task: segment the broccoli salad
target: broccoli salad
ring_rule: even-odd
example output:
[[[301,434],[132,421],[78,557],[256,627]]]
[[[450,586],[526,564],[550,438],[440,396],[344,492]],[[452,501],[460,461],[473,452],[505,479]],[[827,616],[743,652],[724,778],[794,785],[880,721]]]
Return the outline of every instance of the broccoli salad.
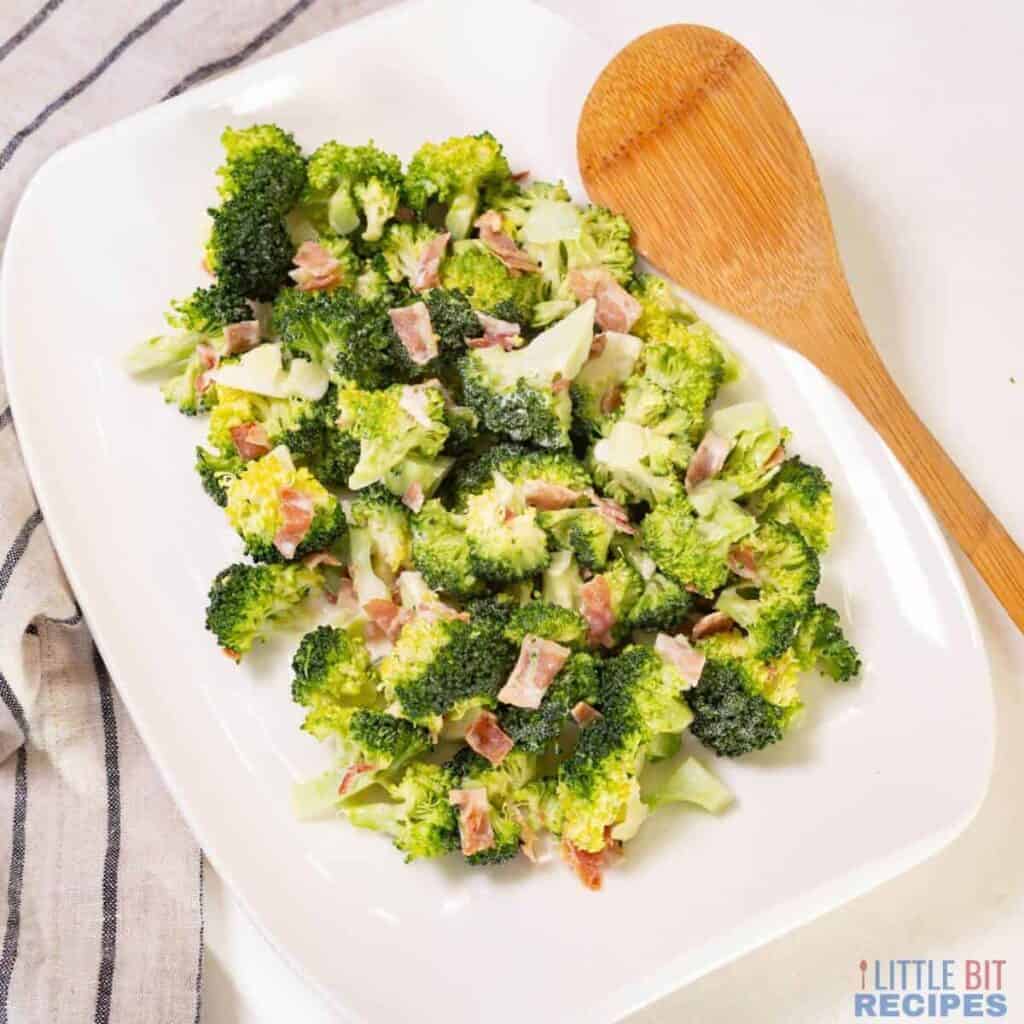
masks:
[[[563,185],[525,180],[490,133],[422,145],[407,164],[374,146],[327,142],[308,155],[277,125],[224,131],[225,154],[202,263],[209,282],[169,307],[170,332],[140,344],[127,358],[132,373],[162,378],[163,398],[188,416],[206,415],[209,433],[194,455],[199,482],[239,538],[245,557],[215,576],[205,622],[225,655],[238,662],[276,626],[323,622],[302,637],[292,660],[291,698],[305,710],[304,730],[331,749],[331,769],[295,789],[295,808],[303,818],[332,814],[388,836],[408,860],[454,854],[476,865],[543,859],[555,848],[589,889],[653,811],[666,804],[693,803],[717,814],[732,794],[693,749],[733,759],[782,741],[801,712],[800,676],[815,670],[841,683],[856,677],[861,663],[834,610],[816,599],[821,562],[833,529],[832,487],[821,470],[789,452],[791,436],[762,402],[726,403],[718,394],[740,369],[717,335],[658,278],[637,271],[628,223],[604,208],[575,204]]]

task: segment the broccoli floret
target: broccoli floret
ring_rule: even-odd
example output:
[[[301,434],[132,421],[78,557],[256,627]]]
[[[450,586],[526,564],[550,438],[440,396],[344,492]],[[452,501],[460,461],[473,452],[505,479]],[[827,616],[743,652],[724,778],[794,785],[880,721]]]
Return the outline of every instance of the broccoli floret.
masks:
[[[330,367],[339,380],[352,382],[363,389],[385,387],[393,378],[393,329],[384,303],[363,301],[357,296],[344,290],[303,292],[297,289],[285,289],[274,303],[273,324],[286,352]]]
[[[392,650],[379,665],[383,689],[389,700],[396,700],[403,716],[437,733],[442,716],[456,716],[472,705],[492,706],[515,661],[516,649],[502,638],[503,617],[489,606],[471,612],[471,620],[418,617],[404,626]]]
[[[546,534],[537,523],[537,510],[527,505],[520,489],[496,472],[493,485],[489,490],[469,497],[465,521],[470,563],[474,574],[483,579],[497,583],[510,583],[526,579],[544,569],[550,559]]]
[[[726,561],[727,545],[720,542],[708,521],[696,517],[687,499],[679,498],[656,505],[644,519],[641,525],[641,535],[644,546],[661,570],[672,579],[683,586],[690,585],[700,593],[710,595],[727,581],[729,573]]]
[[[464,518],[447,510],[439,500],[427,501],[413,519],[413,539],[412,550],[413,564],[433,589],[459,596],[475,594],[482,586],[472,569]]]
[[[708,658],[739,663],[754,689],[771,703],[784,709],[785,714],[781,724],[785,727],[802,705],[799,692],[800,675],[802,667],[795,649],[788,650],[772,661],[765,661],[758,657],[754,641],[736,628],[698,640],[696,645]]]
[[[608,436],[596,442],[590,451],[587,463],[597,485],[606,495],[623,504],[642,502],[654,504],[680,498],[685,493],[680,475],[692,453],[692,447],[680,439],[659,434],[654,430],[623,419],[611,425]]]
[[[275,545],[275,538],[285,521],[283,490],[295,491],[309,499],[314,507],[312,523],[293,553],[292,558],[300,559],[308,554],[326,549],[344,534],[345,520],[340,504],[304,467],[296,469],[282,449],[276,449],[267,455],[247,463],[245,471],[227,487],[226,513],[229,521],[243,539],[247,553],[258,562],[278,562],[287,560]]]
[[[583,582],[580,571],[571,553],[567,551],[559,551],[552,554],[549,564],[542,574],[542,597],[546,602],[570,609],[578,609],[580,602],[580,591]]]
[[[831,485],[821,469],[803,462],[799,457],[792,457],[783,463],[777,475],[761,490],[750,496],[747,504],[751,512],[760,518],[791,524],[798,529],[810,545],[819,553],[827,549],[834,526],[834,515]]]
[[[195,467],[205,492],[219,505],[223,507],[227,502],[227,487],[244,471],[245,463],[235,451],[213,452],[201,446],[197,446]]]
[[[737,496],[760,488],[777,474],[779,456],[790,436],[789,430],[778,428],[767,406],[760,402],[745,402],[718,410],[711,417],[710,428],[717,435],[731,441],[732,448],[717,478],[721,482],[727,483]]]
[[[411,207],[422,214],[431,202],[447,205],[445,224],[455,239],[462,239],[467,236],[483,201],[488,203],[490,196],[511,186],[511,172],[499,142],[487,131],[474,136],[454,137],[438,144],[427,143],[418,150],[410,162],[405,179],[405,193]]]
[[[424,497],[431,499],[454,464],[455,460],[448,456],[427,457],[413,452],[385,474],[382,481],[389,491],[398,496],[405,496],[411,486],[418,485],[422,490]],[[447,438],[442,452],[449,446]],[[446,416],[446,425],[451,420]]]
[[[437,857],[459,849],[458,817],[449,802],[451,776],[447,769],[435,764],[414,761],[405,771],[398,782],[387,786],[387,792],[392,799],[386,802],[345,804],[341,810],[354,826],[385,832],[391,836],[396,847],[406,854],[406,862],[425,857]]]
[[[437,455],[443,447],[449,433],[445,418],[445,402],[442,392],[434,386],[422,385],[415,389],[408,386],[394,385],[381,391],[365,391],[348,384],[338,388],[339,426],[360,441],[360,458],[348,481],[349,488],[359,489],[382,480],[404,460],[413,455],[429,458]]]
[[[684,681],[675,668],[666,662],[650,646],[628,645],[616,656],[603,663],[601,671],[601,684],[604,691],[611,690],[629,693],[649,735],[665,733],[681,733],[691,722],[692,714],[681,696]]]
[[[384,271],[389,281],[396,284],[405,281],[411,284],[419,268],[421,259],[425,250],[431,241],[438,237],[440,233],[423,223],[402,223],[390,225],[384,236],[380,253],[384,266]]]
[[[475,309],[490,312],[503,319],[520,324],[531,323],[532,309],[542,299],[542,281],[537,274],[513,275],[497,256],[478,240],[468,240],[454,244],[452,253],[441,263],[440,276],[443,287],[449,290],[459,290],[468,297]]]
[[[739,661],[710,659],[706,662],[699,684],[686,691],[686,699],[694,715],[691,730],[703,743],[720,755],[734,757],[763,748],[782,739],[786,715],[783,709],[770,702],[761,695]]]
[[[218,191],[223,201],[248,193],[258,193],[272,209],[282,216],[293,206],[306,183],[306,163],[299,147],[291,134],[272,124],[264,124],[241,129],[226,128],[221,136],[226,158],[225,163],[216,171],[221,180]]]
[[[583,617],[576,611],[543,601],[532,601],[513,610],[504,632],[504,637],[519,648],[527,634],[538,636],[576,650],[583,650],[587,647],[588,626]]]
[[[209,445],[222,453],[234,453],[235,448],[231,432],[233,428],[246,424],[259,423],[265,427],[268,441],[272,448],[283,444],[295,458],[306,464],[312,464],[320,454],[323,438],[323,422],[319,406],[310,400],[297,397],[281,399],[270,398],[218,385],[218,401],[211,414],[208,435]]]
[[[397,211],[402,180],[401,162],[398,158],[379,149],[371,143],[354,147],[331,141],[320,146],[310,157],[308,168],[308,186],[302,197],[302,211],[321,234],[350,235],[363,225],[362,239],[371,242],[378,241],[382,236],[385,226]]]
[[[682,624],[693,606],[694,596],[680,584],[657,571],[652,577],[644,582],[644,588],[640,597],[628,614],[627,624],[630,629],[669,631],[676,629]]]
[[[588,301],[567,317],[539,335],[526,347],[507,351],[497,346],[475,350],[459,361],[465,401],[477,414],[487,429],[516,441],[529,441],[545,448],[564,448],[569,446],[569,428],[571,424],[571,400],[563,384],[569,384],[586,361],[593,338],[594,302]]]
[[[607,563],[611,543],[617,531],[612,522],[597,509],[592,508],[575,508],[538,512],[537,523],[548,533],[550,545],[556,549],[571,550],[580,565],[592,571],[600,571]]]
[[[292,699],[309,710],[302,728],[321,739],[333,732],[344,735],[349,729],[349,713],[354,706],[375,703],[378,680],[370,659],[370,655],[362,638],[338,628],[324,625],[315,629],[304,636],[293,658]]]
[[[135,376],[157,373],[170,373],[179,374],[184,371],[195,354],[197,346],[207,340],[204,335],[194,332],[177,332],[151,337],[133,347],[127,354],[124,361],[126,370]]]
[[[512,484],[521,485],[533,480],[583,492],[591,485],[591,478],[583,465],[567,452],[535,450],[524,446],[503,443],[491,447],[471,461],[460,464],[453,486],[456,508],[464,511],[470,496],[489,490],[493,485],[495,473],[499,474]]]
[[[652,274],[641,274],[636,277],[630,290],[633,295],[641,304],[641,315],[634,325],[632,330],[641,338],[657,337],[670,332],[673,326],[694,324],[698,322],[698,316],[685,303],[674,295],[669,284],[664,279]]]
[[[359,298],[369,303],[377,303],[385,307],[391,307],[396,299],[398,290],[392,286],[387,275],[386,264],[380,254],[376,254],[360,266],[355,277],[354,291]]]
[[[499,721],[502,728],[515,742],[516,747],[528,752],[541,753],[554,741],[558,739],[570,718],[571,711],[580,701],[595,702],[598,696],[598,682],[597,661],[591,654],[579,653],[570,656],[547,691],[537,710],[502,705],[499,712]]]
[[[857,676],[861,668],[861,660],[856,649],[845,637],[840,624],[838,613],[828,605],[816,604],[801,624],[795,643],[795,650],[801,666],[805,670],[816,668],[835,681],[846,682]]]
[[[199,287],[187,299],[171,301],[172,311],[165,316],[169,324],[182,330],[211,336],[220,332],[229,324],[254,319],[253,309],[244,297],[218,282],[208,287]]]
[[[272,623],[285,621],[309,593],[320,586],[320,576],[316,571],[299,565],[258,565],[236,564],[220,572],[211,584],[205,627],[214,634],[220,646],[238,660],[258,641],[263,639]]]
[[[349,506],[348,519],[352,526],[366,531],[370,537],[372,561],[376,573],[384,579],[392,579],[404,568],[410,567],[412,554],[412,536],[407,508],[382,485],[372,485],[359,493]]]
[[[210,367],[201,349],[194,349],[180,373],[161,384],[161,392],[167,404],[175,404],[184,415],[193,416],[209,411],[217,403],[218,387],[206,378],[205,373]]]
[[[610,332],[605,332],[603,347],[599,353],[590,357],[574,380],[571,391],[575,421],[581,435],[585,437],[607,435],[621,412],[622,388],[635,369],[643,343],[633,335]]]
[[[626,284],[632,276],[635,262],[635,255],[630,243],[631,229],[625,218],[599,206],[588,206],[581,210],[579,231],[576,238],[565,240],[566,264],[568,270],[591,268],[602,268],[608,270],[621,284]]]

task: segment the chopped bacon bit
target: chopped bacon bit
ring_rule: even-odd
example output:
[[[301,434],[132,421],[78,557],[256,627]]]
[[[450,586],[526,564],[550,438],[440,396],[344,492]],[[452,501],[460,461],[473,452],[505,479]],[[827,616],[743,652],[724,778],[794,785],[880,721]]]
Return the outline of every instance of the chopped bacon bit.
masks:
[[[498,700],[517,707],[534,709],[538,708],[547,690],[571,653],[569,649],[551,641],[529,634],[523,639],[518,660],[507,681],[498,694]]]
[[[516,347],[520,339],[521,329],[519,324],[497,318],[476,310],[476,316],[484,332],[484,339],[474,339],[466,343],[474,347],[486,347],[490,345],[500,344],[507,351]],[[483,344],[473,344],[480,342]]]
[[[407,206],[402,205],[397,208],[395,215],[395,219],[401,223],[410,223],[416,220],[416,212]]]
[[[495,841],[490,819],[490,807],[485,788],[474,788],[472,789],[452,789],[449,793],[449,803],[459,809],[459,827],[462,853],[467,857],[479,852],[493,848]]]
[[[783,444],[779,444],[768,457],[763,464],[762,469],[767,470],[772,469],[781,464],[785,458],[785,448]]]
[[[585,887],[593,891],[601,890],[605,855],[604,850],[595,853],[584,851],[568,840],[563,840],[561,844],[561,850],[563,858],[572,869]]]
[[[236,650],[229,648],[221,648],[222,653],[231,660],[237,663],[241,661],[241,654]]]
[[[299,545],[307,533],[313,521],[314,507],[312,498],[307,494],[290,487],[283,487],[279,491],[283,521],[274,538],[273,542],[275,547],[285,559],[289,560],[293,558]]]
[[[696,640],[712,635],[730,630],[736,624],[729,616],[719,611],[715,611],[704,616],[695,623],[691,631],[691,639]]]
[[[595,358],[601,355],[605,349],[607,341],[607,337],[605,333],[600,333],[593,338],[589,354],[589,358]]]
[[[251,320],[228,324],[223,330],[226,354],[232,355],[245,353],[258,345],[260,341],[260,333],[261,329],[259,320]]]
[[[436,287],[439,283],[439,266],[450,238],[450,233],[446,232],[436,236],[429,241],[422,252],[410,282],[413,289],[418,292]]]
[[[474,225],[479,229],[480,239],[505,265],[514,276],[521,272],[538,272],[539,268],[535,261],[516,245],[508,235],[501,231],[502,222],[500,214],[491,209],[478,217]]]
[[[358,599],[355,590],[354,583],[350,578],[346,577],[340,581],[335,597],[335,602],[340,609],[351,614],[357,614],[360,610]],[[317,556],[311,555],[310,559]]]
[[[392,652],[394,645],[392,640],[381,628],[371,621],[366,623],[364,627],[364,639],[372,662],[377,663]]]
[[[316,241],[307,240],[301,244],[293,259],[296,268],[288,273],[295,282],[300,291],[312,291],[327,290],[341,283],[341,263]]]
[[[499,765],[512,749],[515,742],[499,726],[497,717],[491,712],[485,710],[480,713],[468,729],[465,738],[469,747],[486,759],[493,765]]]
[[[417,481],[413,481],[407,488],[403,494],[401,499],[402,503],[414,513],[418,513],[422,508],[424,503],[425,497],[422,485]]]
[[[438,339],[433,330],[427,306],[421,301],[408,306],[389,309],[391,322],[398,337],[412,362],[419,366],[424,365],[438,355]]]
[[[401,391],[399,399],[399,407],[404,411],[416,422],[420,425],[429,428],[435,425],[429,414],[429,400],[426,386],[404,386]]]
[[[586,495],[604,518],[620,532],[630,535],[636,535],[636,529],[631,523],[627,512],[619,503],[611,499],[600,496],[592,489],[588,489]]]
[[[559,376],[556,377],[551,386],[552,393],[557,394],[569,390],[571,386],[572,382],[570,379]]]
[[[522,493],[527,504],[546,511],[553,511],[572,507],[580,497],[581,493],[565,486],[549,483],[542,480],[527,480],[522,486]]]
[[[200,343],[196,348],[196,353],[201,364],[204,368],[196,377],[194,381],[194,390],[197,395],[203,395],[213,383],[212,372],[218,366],[219,358],[214,349],[208,343]]]
[[[511,175],[512,180],[519,182],[524,180],[529,177],[531,172],[528,170],[523,170],[521,171],[513,172]]]
[[[390,639],[394,639],[394,635],[398,632],[397,623],[401,610],[392,600],[378,598],[369,601],[363,606],[363,610],[371,621]]]
[[[568,276],[568,284],[580,303],[592,298],[596,299],[595,319],[604,330],[628,333],[639,318],[642,312],[641,304],[622,287],[609,271],[600,267],[572,270]]]
[[[229,432],[235,447],[242,459],[246,461],[259,458],[271,451],[270,441],[265,428],[262,424],[251,422],[237,425],[231,428]]]
[[[602,718],[602,713],[585,701],[579,701],[571,710],[571,715],[574,720],[580,727],[584,727]]]
[[[685,483],[687,491],[691,491],[699,484],[716,476],[722,469],[731,450],[732,442],[728,439],[722,437],[709,430],[702,439],[687,468]]]
[[[684,636],[674,636],[663,633],[658,633],[654,647],[657,654],[668,664],[675,668],[686,684],[684,690],[694,686],[700,681],[706,659],[704,654],[693,649]]]
[[[758,581],[760,577],[752,550],[744,545],[736,545],[728,553],[727,562],[729,569],[736,575],[751,581]]]
[[[614,612],[611,606],[611,591],[606,577],[598,574],[580,587],[581,611],[588,624],[589,630],[589,642],[593,645],[600,645],[613,648],[615,642],[610,634],[616,620]]]
[[[602,395],[600,403],[600,411],[605,414],[610,414],[620,407],[622,403],[622,389],[621,385],[614,385]]]
[[[337,792],[339,796],[344,796],[349,790],[359,775],[369,772],[374,770],[374,766],[364,762],[357,762],[347,768],[343,775],[338,787]]]
[[[339,567],[343,564],[332,554],[325,551],[319,551],[306,556],[303,560],[303,565],[308,568],[316,568],[321,565]],[[351,583],[351,581],[342,581],[347,582]]]

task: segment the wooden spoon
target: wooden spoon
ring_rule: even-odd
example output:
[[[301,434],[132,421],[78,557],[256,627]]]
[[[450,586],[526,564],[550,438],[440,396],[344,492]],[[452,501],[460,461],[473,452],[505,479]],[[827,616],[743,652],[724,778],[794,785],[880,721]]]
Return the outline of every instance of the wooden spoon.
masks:
[[[801,353],[831,378],[883,437],[1016,623],[1024,632],[1024,554],[906,402],[871,343],[852,298],[839,258],[827,206],[809,149],[780,92],[754,57],[732,38],[703,26],[677,25],[656,30],[632,42],[604,69],[585,102],[576,139],[582,177],[592,199],[626,215],[634,228],[636,249],[681,285],[761,327]]]

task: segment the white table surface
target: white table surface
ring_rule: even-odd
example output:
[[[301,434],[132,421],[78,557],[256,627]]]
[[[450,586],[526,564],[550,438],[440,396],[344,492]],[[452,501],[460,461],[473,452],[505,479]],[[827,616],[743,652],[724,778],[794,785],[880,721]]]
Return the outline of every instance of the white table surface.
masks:
[[[841,4],[807,0],[692,0],[546,0],[546,5],[616,45],[660,24],[686,20],[718,27],[743,41],[769,69],[803,127],[825,185],[854,293],[878,348],[911,402],[1018,540],[1024,543],[1024,254],[1024,6],[993,0],[971,3],[882,0]],[[1024,1019],[1024,987],[1018,979],[1024,948],[1024,814],[1019,785],[1024,769],[1024,641],[964,558],[959,558],[987,638],[997,703],[997,751],[991,791],[973,825],[945,851],[901,878],[713,973],[634,1017],[634,1022],[775,1022],[803,1024],[849,1021],[861,958],[1007,958],[1010,1020]],[[271,949],[211,869],[207,871],[204,1012],[205,1024],[326,1024],[336,1017]],[[976,680],[963,679],[964,700],[969,702]],[[440,1006],[423,1018],[444,1020]]]

